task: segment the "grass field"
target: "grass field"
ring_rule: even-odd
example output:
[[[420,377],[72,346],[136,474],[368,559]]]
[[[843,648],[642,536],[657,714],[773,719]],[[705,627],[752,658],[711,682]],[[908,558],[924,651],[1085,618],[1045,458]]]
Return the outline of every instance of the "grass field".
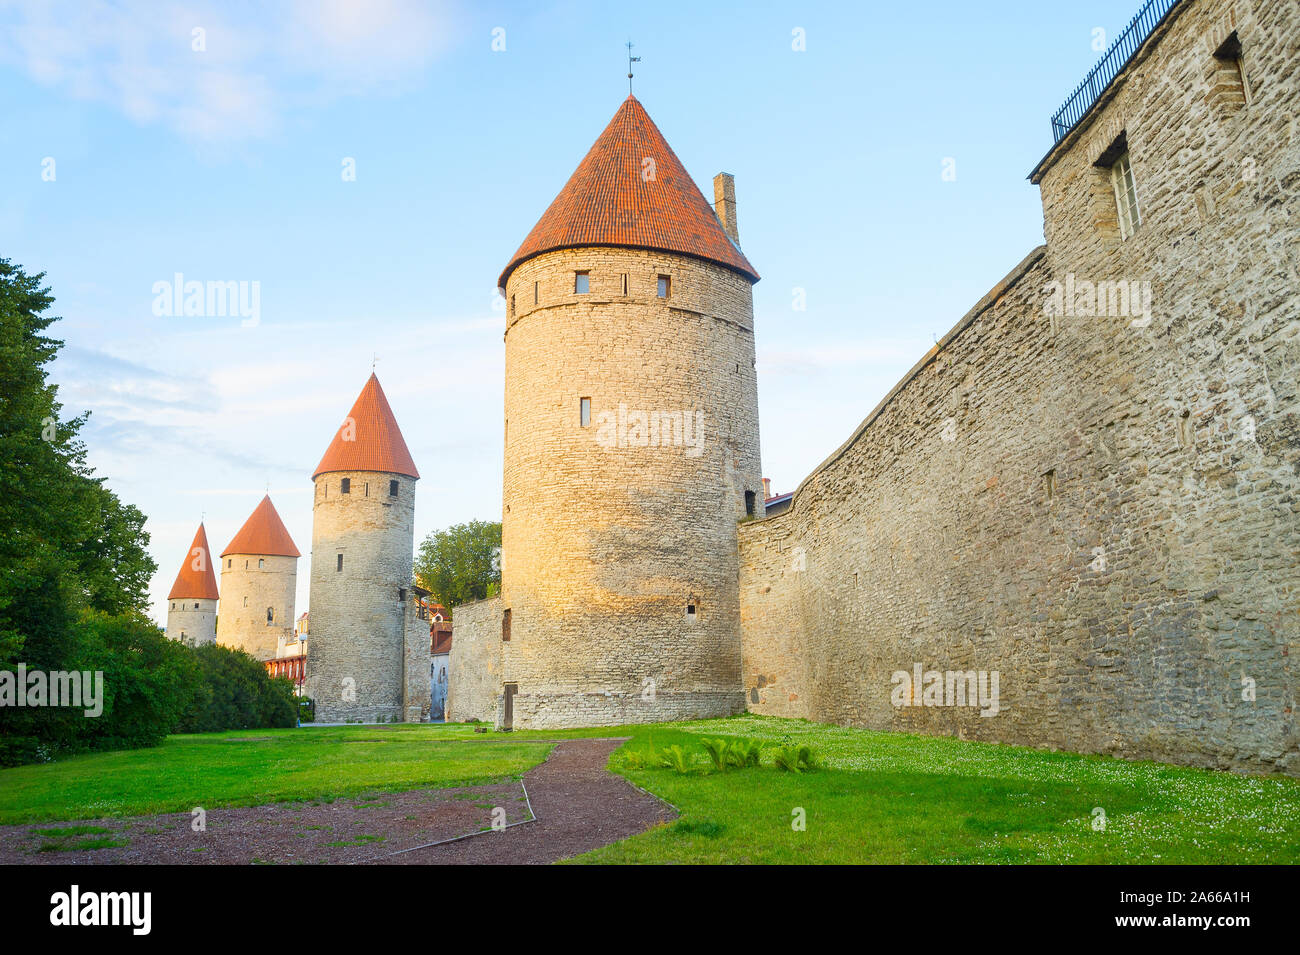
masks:
[[[194,807],[247,806],[294,799],[330,799],[364,792],[478,784],[515,776],[546,758],[550,744],[495,734],[476,737],[471,727],[396,725],[273,730],[171,736],[161,747],[76,756],[53,763],[0,769],[0,824],[186,811]]]
[[[1300,779],[1255,777],[932,737],[874,732],[765,717],[741,716],[722,720],[582,730],[476,735],[468,726],[337,727],[173,737],[159,749],[93,755],[0,771],[0,822],[73,819],[258,803],[291,798],[327,799],[369,791],[473,784],[515,775],[544,759],[553,738],[631,736],[610,767],[674,804],[682,815],[677,822],[581,856],[580,863],[691,862],[720,863],[907,862],[1300,863]],[[769,752],[760,767],[717,773],[698,742],[701,735],[812,743],[824,757],[824,769],[796,776],[776,770]],[[692,773],[630,767],[627,751],[648,754],[676,743],[696,754]],[[1105,813],[1105,829],[1094,828],[1098,808]],[[791,827],[801,809],[806,829]]]

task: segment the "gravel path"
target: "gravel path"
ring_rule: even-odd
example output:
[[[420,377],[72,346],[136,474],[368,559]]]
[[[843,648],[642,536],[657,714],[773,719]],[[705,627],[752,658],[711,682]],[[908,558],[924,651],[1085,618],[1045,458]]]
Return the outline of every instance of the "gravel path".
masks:
[[[0,864],[134,864],[365,863],[374,864],[549,863],[619,840],[676,817],[670,806],[604,770],[609,754],[623,742],[620,738],[559,741],[546,761],[524,774],[524,786],[516,781],[484,786],[374,794],[331,801],[283,802],[257,807],[207,810],[205,831],[194,831],[191,813],[0,826]],[[491,831],[503,819],[507,828]],[[88,843],[108,843],[91,849]]]

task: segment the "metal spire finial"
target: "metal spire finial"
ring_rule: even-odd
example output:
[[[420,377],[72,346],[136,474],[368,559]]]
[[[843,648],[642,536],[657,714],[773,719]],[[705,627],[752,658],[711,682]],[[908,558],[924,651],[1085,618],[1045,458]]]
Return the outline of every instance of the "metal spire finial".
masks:
[[[629,71],[627,75],[629,83],[629,95],[632,95],[632,83],[633,75],[632,64],[641,61],[641,57],[633,57],[631,53],[633,48],[633,44],[629,38],[626,44],[628,51],[628,67]]]

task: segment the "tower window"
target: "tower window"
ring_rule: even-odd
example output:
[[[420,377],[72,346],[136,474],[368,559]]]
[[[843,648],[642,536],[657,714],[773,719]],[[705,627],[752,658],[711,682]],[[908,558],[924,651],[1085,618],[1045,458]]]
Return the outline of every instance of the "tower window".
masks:
[[[265,560],[263,559],[259,559],[258,563],[259,569],[264,568],[265,564]]]
[[[1215,52],[1214,56],[1229,72],[1231,79],[1229,86],[1239,86],[1239,90],[1231,90],[1239,96],[1239,105],[1249,106],[1251,102],[1251,91],[1243,60],[1241,42],[1235,30]]]
[[[341,493],[346,494],[350,494],[350,478],[343,478],[341,481]]]
[[[267,624],[270,625],[273,623],[274,617],[274,612],[272,607],[268,607],[266,612],[267,620]]]
[[[398,496],[399,484],[398,480],[390,480],[389,485],[389,496],[394,497]]]
[[[756,496],[754,491],[748,490],[744,492],[745,510],[747,516],[753,516],[755,512],[756,500]]]
[[[539,282],[535,280],[534,285],[534,303],[535,305],[539,303]]]
[[[406,588],[399,588],[398,593],[398,598],[399,602],[404,602],[406,599]]]
[[[686,606],[686,616],[688,621],[694,621],[698,618],[697,609],[697,605],[694,601],[690,601]]]
[[[344,557],[340,552],[337,556],[336,572],[341,572],[343,569]]]
[[[248,607],[248,598],[246,595],[243,599],[243,607]]]
[[[227,565],[228,569],[232,566],[233,560],[228,558]]]
[[[176,610],[176,605],[173,601],[170,606],[170,609],[174,610],[175,608]]]
[[[622,289],[622,295],[627,296],[628,294],[628,273],[623,273],[621,277]]]
[[[591,416],[591,399],[587,397],[580,398],[580,426],[585,427],[590,426]]]
[[[589,272],[585,271],[575,272],[575,279],[574,290],[576,294],[587,294],[589,291]]]
[[[657,281],[657,297],[666,299],[670,297],[671,289],[671,280],[670,276],[664,275],[659,275]]]
[[[502,623],[502,638],[503,642],[509,642],[511,639],[511,610],[506,608],[503,612]]]
[[[196,602],[194,605],[194,609],[196,610],[199,609],[199,604]]]
[[[510,314],[512,317],[515,313],[516,296],[512,293],[510,301]]]
[[[1115,197],[1122,239],[1127,240],[1133,235],[1140,223],[1140,216],[1137,203],[1135,182],[1128,151],[1126,149],[1110,167],[1111,182]]]

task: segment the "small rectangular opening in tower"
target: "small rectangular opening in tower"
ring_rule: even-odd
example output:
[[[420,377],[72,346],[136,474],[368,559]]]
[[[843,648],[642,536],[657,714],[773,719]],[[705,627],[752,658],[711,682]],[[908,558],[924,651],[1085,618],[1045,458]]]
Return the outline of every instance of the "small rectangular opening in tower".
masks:
[[[1222,44],[1214,51],[1214,57],[1233,71],[1233,77],[1240,83],[1240,104],[1249,106],[1251,101],[1251,93],[1243,59],[1242,45],[1235,29]]]
[[[589,291],[589,272],[585,271],[579,271],[575,273],[574,290],[576,294],[587,294]]]
[[[622,295],[627,296],[629,284],[628,279],[628,274],[624,272],[621,276]]]
[[[754,491],[744,491],[745,505],[746,516],[753,516],[755,512],[756,502],[756,496]]]
[[[399,484],[398,480],[390,480],[389,485],[389,496],[394,497],[398,496]]]
[[[1056,477],[1054,469],[1050,469],[1043,474],[1043,481],[1044,501],[1052,501],[1056,495]]]
[[[511,610],[506,608],[503,612],[502,623],[502,638],[503,642],[509,642],[511,639]]]
[[[341,493],[345,494],[349,494],[351,489],[350,482],[350,478],[343,478],[341,481]]]
[[[587,427],[590,425],[591,415],[591,399],[587,397],[580,398],[580,426]]]
[[[398,598],[399,602],[405,602],[406,598],[406,588],[399,588],[398,593]]]
[[[340,553],[337,556],[336,572],[341,572],[343,569],[344,556]]]
[[[666,299],[670,297],[671,289],[671,280],[670,276],[664,275],[659,275],[657,279],[657,297]]]
[[[698,617],[698,607],[696,602],[694,600],[687,602],[686,609],[686,617],[689,622],[694,622]]]
[[[534,285],[534,303],[535,305],[539,303],[539,282],[535,280]]]

